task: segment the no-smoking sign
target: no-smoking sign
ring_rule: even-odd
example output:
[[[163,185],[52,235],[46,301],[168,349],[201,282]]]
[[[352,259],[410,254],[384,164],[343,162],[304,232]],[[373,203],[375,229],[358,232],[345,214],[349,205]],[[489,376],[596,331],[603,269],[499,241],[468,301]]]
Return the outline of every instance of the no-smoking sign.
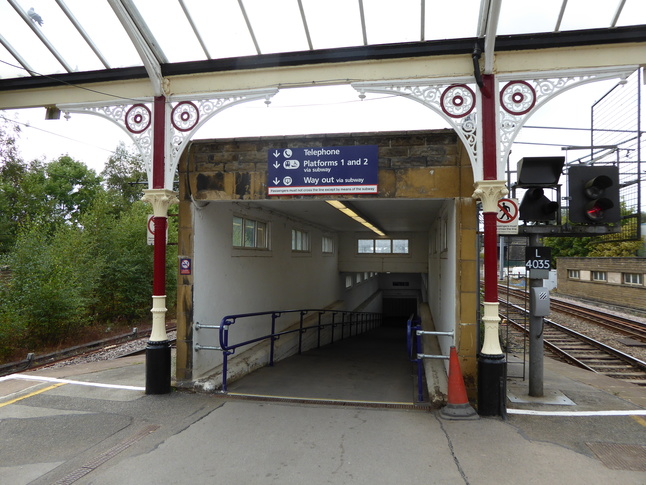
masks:
[[[497,230],[498,234],[518,234],[518,226],[519,206],[518,199],[509,199],[505,198],[498,201],[497,226]]]

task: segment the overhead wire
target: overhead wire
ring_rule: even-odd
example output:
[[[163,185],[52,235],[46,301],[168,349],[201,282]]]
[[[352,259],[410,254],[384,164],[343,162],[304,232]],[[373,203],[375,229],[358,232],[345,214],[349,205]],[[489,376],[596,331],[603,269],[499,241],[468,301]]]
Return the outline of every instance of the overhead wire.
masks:
[[[89,88],[76,84],[70,83],[64,80],[59,78],[52,75],[43,74],[36,71],[27,69],[22,66],[19,66],[4,60],[0,59],[0,63],[2,63],[11,67],[26,71],[35,74],[44,78],[48,78],[65,85],[87,91],[121,100],[136,102],[140,101],[139,99],[131,98],[113,94]]]
[[[117,152],[94,144],[93,144],[53,132],[16,120],[11,119],[5,116],[0,116],[0,119],[9,122],[20,125],[55,136],[86,145],[114,154]]]

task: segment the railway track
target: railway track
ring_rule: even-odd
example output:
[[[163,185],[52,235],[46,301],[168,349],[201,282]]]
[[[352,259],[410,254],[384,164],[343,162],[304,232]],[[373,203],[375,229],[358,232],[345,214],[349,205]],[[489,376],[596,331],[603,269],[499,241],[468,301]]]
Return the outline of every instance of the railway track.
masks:
[[[145,351],[147,341],[150,336],[150,330],[140,331],[134,330],[128,333],[96,341],[90,342],[51,353],[38,355],[30,353],[25,360],[6,364],[0,366],[0,376],[24,371],[30,369],[34,369],[56,365],[64,365],[84,361],[90,361],[105,360],[139,354]],[[174,333],[176,329],[174,327],[166,327],[171,345],[175,343]]]
[[[629,381],[637,385],[646,387],[646,363],[636,358],[551,320],[544,318],[543,337],[545,348],[561,360],[588,370],[615,378]],[[512,327],[516,335],[524,335],[529,331],[525,324],[527,309],[501,299],[502,309],[500,313],[504,320],[503,324]],[[513,334],[509,337],[508,347],[513,350],[514,343],[519,341],[519,337],[514,338]]]
[[[590,309],[576,304],[554,299],[551,299],[550,304],[552,310],[562,312],[567,314],[585,319],[596,324],[622,333],[643,342],[646,342],[646,325],[640,322],[619,316],[600,312],[599,310]],[[512,289],[505,286],[499,285],[500,294],[504,294],[525,300],[527,299],[527,293],[523,290]]]

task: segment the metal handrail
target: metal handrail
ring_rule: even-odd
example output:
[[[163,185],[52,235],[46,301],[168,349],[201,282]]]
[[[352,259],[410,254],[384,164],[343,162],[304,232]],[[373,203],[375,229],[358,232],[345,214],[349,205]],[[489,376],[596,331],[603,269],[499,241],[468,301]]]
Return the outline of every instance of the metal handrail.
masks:
[[[270,346],[269,365],[273,367],[274,359],[275,341],[282,336],[298,332],[298,354],[302,353],[302,335],[310,329],[317,329],[317,349],[321,344],[321,331],[327,327],[331,327],[331,337],[330,344],[334,343],[334,328],[341,325],[341,335],[339,340],[343,340],[346,336],[345,328],[349,325],[349,336],[352,336],[353,326],[357,335],[376,327],[381,324],[382,317],[381,313],[348,311],[324,309],[301,309],[299,310],[289,310],[258,312],[229,315],[223,317],[219,325],[206,325],[196,322],[195,329],[217,329],[219,333],[219,347],[195,345],[195,350],[217,350],[223,352],[222,381],[222,392],[227,392],[228,357],[234,354],[238,348],[265,340],[270,340]],[[242,319],[260,316],[271,316],[271,332],[265,335],[234,344],[229,343],[229,327]],[[298,328],[276,332],[276,320],[284,314],[300,313]],[[305,326],[305,315],[319,313],[316,324]],[[331,321],[327,323],[321,323],[323,314],[331,314]],[[337,323],[336,318],[337,314],[341,314],[341,321]]]
[[[418,401],[423,401],[423,359],[439,359],[448,360],[450,356],[442,355],[438,355],[424,354],[422,350],[422,335],[449,336],[454,338],[455,331],[426,331],[422,330],[421,319],[418,315],[412,314],[407,321],[407,348],[409,356],[409,360],[417,364],[418,397]]]

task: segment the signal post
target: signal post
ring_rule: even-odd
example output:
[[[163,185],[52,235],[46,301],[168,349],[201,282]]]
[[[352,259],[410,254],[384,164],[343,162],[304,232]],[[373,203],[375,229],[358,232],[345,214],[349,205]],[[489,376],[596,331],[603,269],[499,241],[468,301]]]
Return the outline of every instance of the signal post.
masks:
[[[568,196],[569,204],[568,219],[563,225],[561,220],[559,179],[563,170],[564,157],[526,157],[518,162],[518,183],[511,188],[527,189],[519,206],[519,216],[526,224],[519,227],[518,234],[528,236],[525,261],[529,280],[530,313],[529,322],[529,396],[543,397],[543,339],[544,317],[550,314],[549,290],[543,284],[543,279],[548,278],[552,265],[550,248],[542,247],[541,236],[574,237],[588,235],[598,235],[619,232],[620,225],[610,225],[621,221],[619,194],[619,172],[617,166],[574,165],[568,168]],[[547,196],[546,192],[556,195],[554,200]]]

